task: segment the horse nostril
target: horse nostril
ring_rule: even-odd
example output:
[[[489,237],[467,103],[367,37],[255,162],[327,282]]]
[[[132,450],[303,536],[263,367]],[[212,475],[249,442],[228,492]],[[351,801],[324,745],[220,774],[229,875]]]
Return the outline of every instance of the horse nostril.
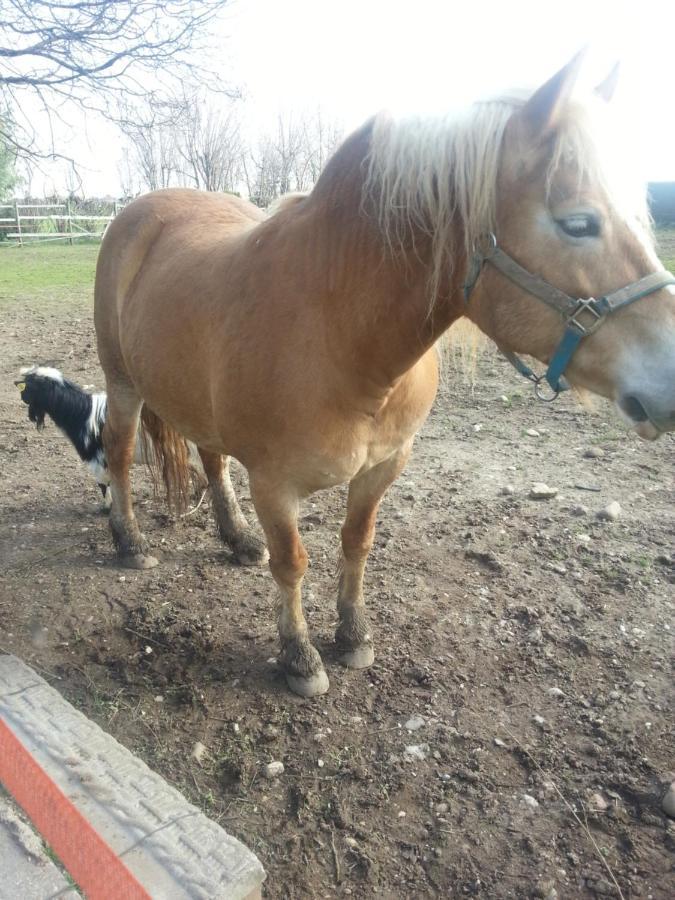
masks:
[[[641,402],[635,396],[627,395],[620,399],[620,405],[623,411],[635,422],[643,422],[648,420],[649,418]]]

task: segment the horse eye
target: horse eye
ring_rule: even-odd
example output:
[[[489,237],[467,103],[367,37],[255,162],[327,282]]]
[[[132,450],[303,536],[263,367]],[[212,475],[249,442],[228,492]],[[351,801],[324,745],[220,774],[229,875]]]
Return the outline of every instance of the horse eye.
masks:
[[[567,235],[575,238],[598,237],[600,233],[600,224],[598,219],[592,215],[584,214],[578,214],[555,220],[557,224]]]

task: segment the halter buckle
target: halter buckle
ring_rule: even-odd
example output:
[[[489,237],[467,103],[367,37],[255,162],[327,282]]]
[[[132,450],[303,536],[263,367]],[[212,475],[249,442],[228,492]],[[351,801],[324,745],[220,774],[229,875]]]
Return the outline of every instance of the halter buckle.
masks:
[[[588,336],[595,332],[602,322],[604,318],[604,314],[597,310],[597,301],[592,297],[587,299],[579,299],[576,307],[566,321],[567,327],[573,327],[583,336]],[[595,318],[591,320],[590,325],[585,325],[578,319],[585,312],[589,313]]]

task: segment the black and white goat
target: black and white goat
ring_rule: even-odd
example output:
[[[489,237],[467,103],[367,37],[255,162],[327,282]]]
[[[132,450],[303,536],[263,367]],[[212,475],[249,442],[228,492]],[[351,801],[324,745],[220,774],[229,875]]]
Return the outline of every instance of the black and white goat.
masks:
[[[46,415],[50,417],[60,430],[66,435],[97,482],[102,494],[104,508],[109,509],[112,503],[107,464],[102,438],[107,409],[107,398],[105,392],[89,393],[77,384],[65,378],[59,370],[44,365],[21,369],[21,378],[14,383],[19,389],[23,401],[28,407],[28,415],[39,431],[44,428]],[[136,464],[144,463],[152,466],[154,459],[152,435],[146,434],[142,420],[139,425],[133,460]],[[195,446],[186,441],[188,456],[198,484],[203,480],[201,464]]]

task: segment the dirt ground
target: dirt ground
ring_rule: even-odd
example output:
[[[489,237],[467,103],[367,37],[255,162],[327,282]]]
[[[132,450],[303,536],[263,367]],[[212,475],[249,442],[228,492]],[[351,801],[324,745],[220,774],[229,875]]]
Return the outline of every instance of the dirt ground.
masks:
[[[660,810],[664,785],[675,775],[672,751],[673,505],[672,435],[655,444],[640,444],[603,405],[591,413],[566,396],[550,407],[539,403],[508,365],[489,352],[480,359],[474,388],[452,368],[406,472],[384,500],[367,577],[367,595],[376,643],[376,663],[369,671],[348,671],[338,666],[330,643],[336,620],[334,573],[345,490],[317,495],[303,509],[302,530],[312,560],[306,583],[306,612],[332,681],[328,695],[307,702],[289,693],[275,664],[276,642],[273,583],[267,571],[235,567],[217,538],[207,500],[188,518],[171,519],[142,471],[135,474],[139,519],[162,564],[147,573],[116,569],[96,487],[54,425],[37,435],[12,382],[22,364],[51,363],[80,383],[102,387],[89,315],[23,307],[0,311],[0,649],[23,657],[74,703],[260,855],[268,873],[268,898],[477,896],[501,898],[674,897],[675,824]],[[554,500],[529,499],[530,486],[539,480],[559,490]],[[595,515],[614,500],[623,508],[617,521],[603,521]],[[262,767],[272,760],[284,762],[284,774],[266,779]],[[245,480],[238,470],[240,497],[250,513]]]

